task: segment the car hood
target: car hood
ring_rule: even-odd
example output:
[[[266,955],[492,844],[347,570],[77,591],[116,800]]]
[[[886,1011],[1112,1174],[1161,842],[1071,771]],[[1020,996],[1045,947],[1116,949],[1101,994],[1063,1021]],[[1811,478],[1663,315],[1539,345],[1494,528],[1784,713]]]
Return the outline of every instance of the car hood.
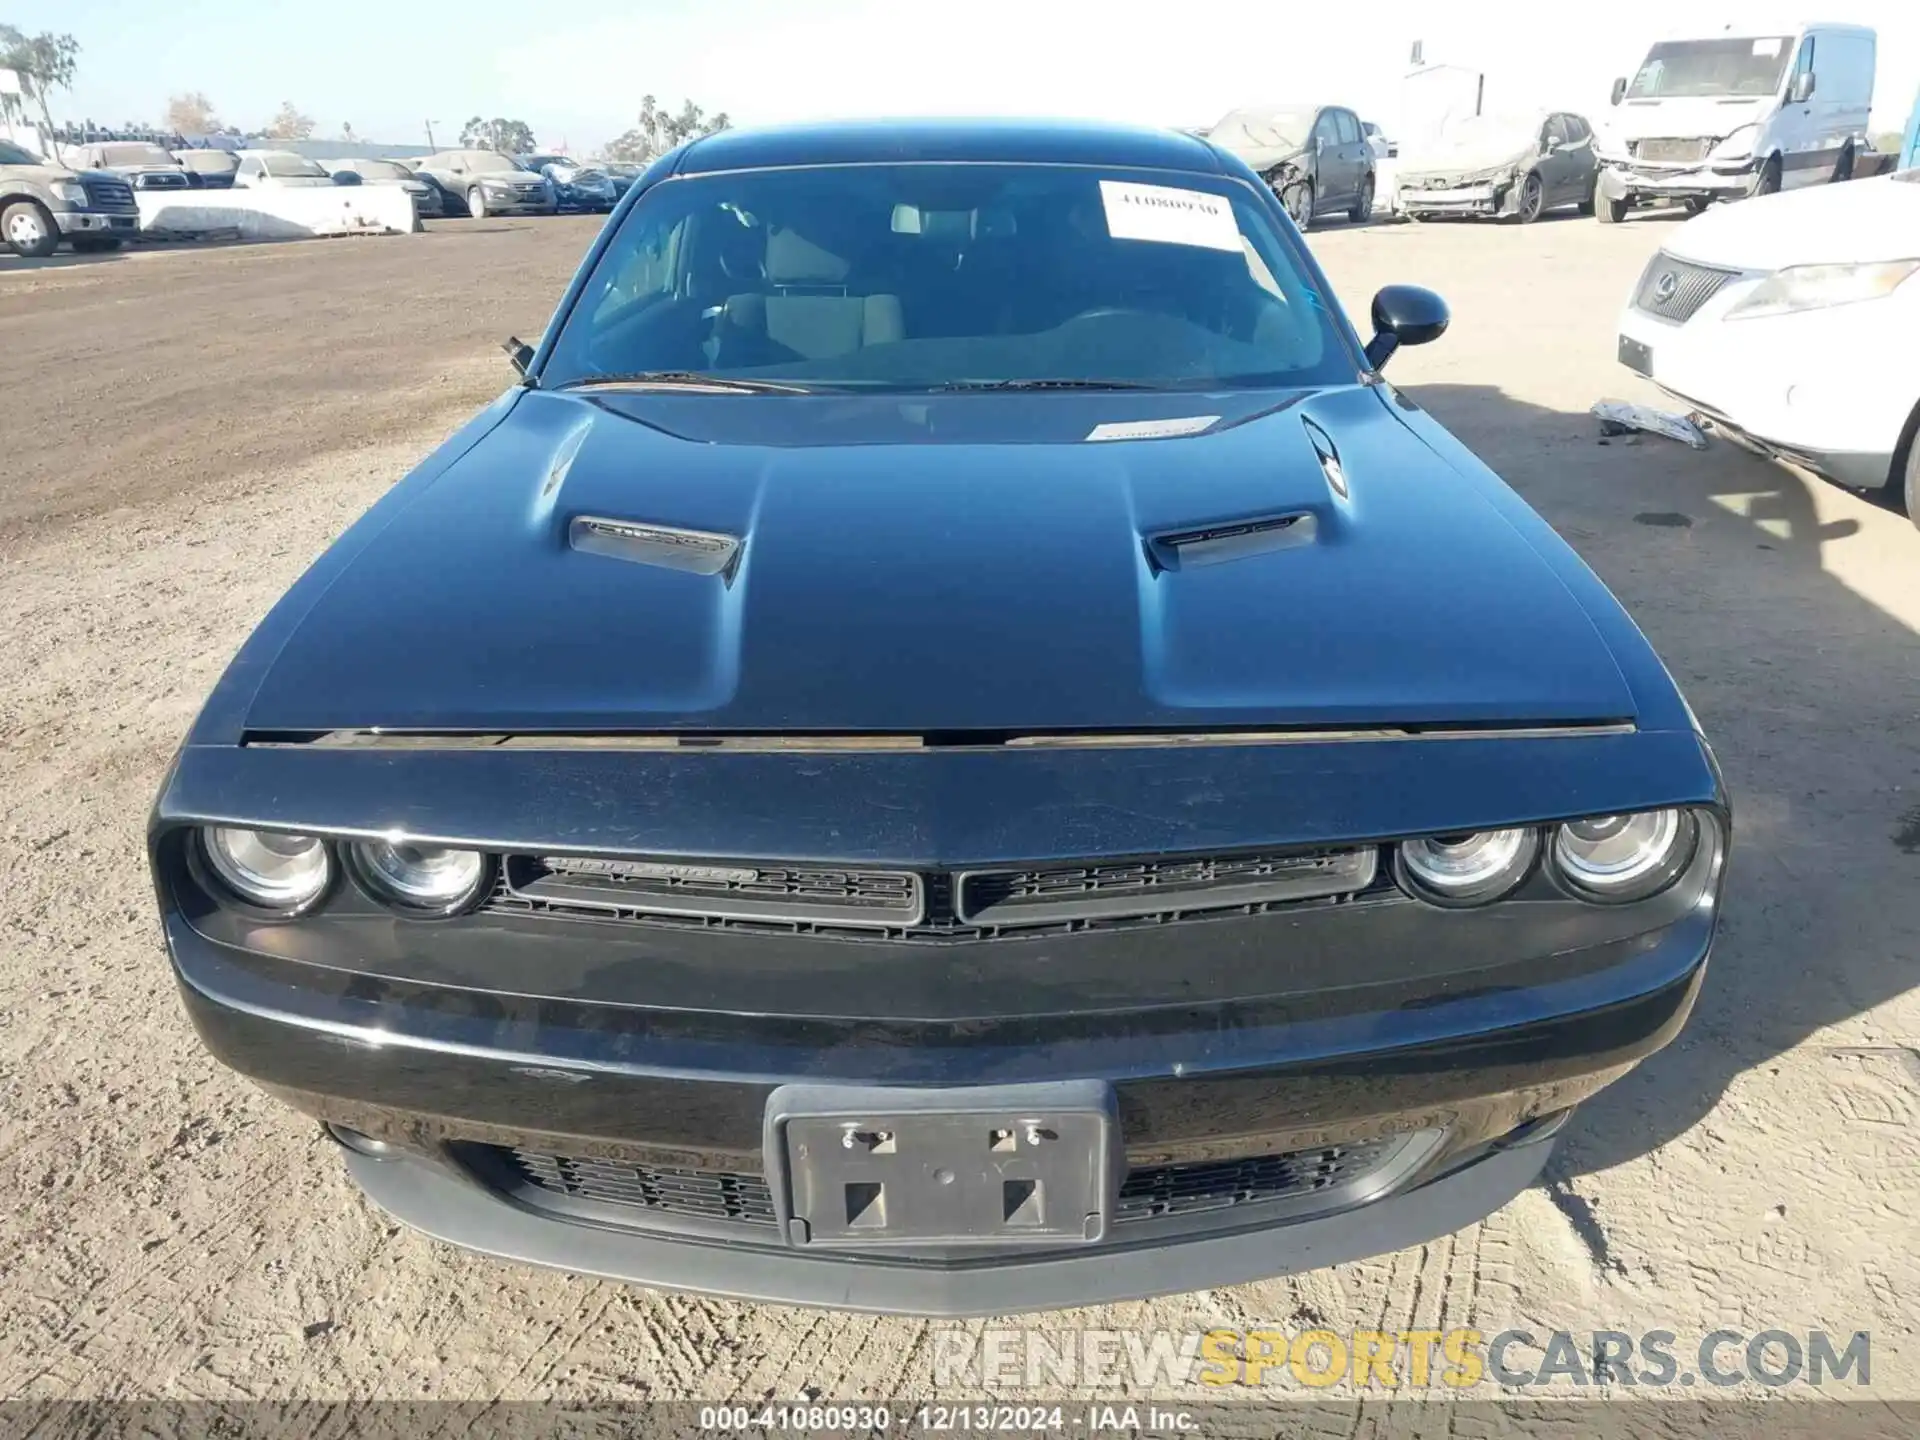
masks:
[[[1748,270],[1774,270],[1794,265],[1909,259],[1920,255],[1920,176],[1879,176],[1845,184],[1811,187],[1710,209],[1679,227],[1663,246],[1671,255],[1709,265]]]
[[[1775,107],[1774,96],[1746,97],[1677,97],[1654,100],[1626,100],[1597,127],[1603,152],[1624,156],[1626,142],[1647,138],[1723,139],[1744,125],[1757,122]]]
[[[1355,386],[1308,393],[752,397],[525,393],[473,447],[380,518],[289,631],[254,693],[244,723],[254,733],[379,727],[493,733],[695,729],[756,733],[1203,729],[1230,726],[1585,721],[1631,718],[1634,702],[1612,654],[1538,546],[1505,519],[1483,487],[1439,458],[1373,389]],[[582,516],[615,524],[580,533]]]
[[[1515,167],[1534,158],[1541,123],[1535,119],[1496,126],[1479,124],[1453,127],[1416,145],[1402,147],[1397,174],[1401,180],[1464,177]]]

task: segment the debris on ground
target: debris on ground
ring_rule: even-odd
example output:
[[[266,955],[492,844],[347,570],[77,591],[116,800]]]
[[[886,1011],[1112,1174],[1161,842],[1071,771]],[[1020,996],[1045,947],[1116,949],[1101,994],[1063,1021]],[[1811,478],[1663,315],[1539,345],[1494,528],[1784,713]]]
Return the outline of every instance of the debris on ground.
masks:
[[[1600,420],[1602,437],[1610,437],[1641,431],[1661,435],[1684,443],[1696,450],[1704,450],[1709,447],[1706,432],[1688,416],[1627,402],[1603,400],[1591,406],[1591,413]]]

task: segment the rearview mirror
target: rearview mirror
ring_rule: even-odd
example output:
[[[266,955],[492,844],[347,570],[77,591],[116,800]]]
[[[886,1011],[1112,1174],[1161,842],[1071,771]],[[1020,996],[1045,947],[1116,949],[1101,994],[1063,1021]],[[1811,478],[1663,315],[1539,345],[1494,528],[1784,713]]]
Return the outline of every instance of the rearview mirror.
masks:
[[[1615,78],[1611,93],[1611,104],[1615,106],[1620,105],[1625,95],[1628,83],[1625,77]]]
[[[1372,300],[1371,317],[1375,333],[1365,348],[1366,359],[1374,371],[1378,372],[1400,347],[1427,344],[1443,335],[1450,322],[1450,313],[1444,300],[1432,290],[1410,285],[1390,285],[1381,289]]]
[[[1816,75],[1810,71],[1796,74],[1792,80],[1789,92],[1789,103],[1798,104],[1806,103],[1813,97],[1816,87]]]

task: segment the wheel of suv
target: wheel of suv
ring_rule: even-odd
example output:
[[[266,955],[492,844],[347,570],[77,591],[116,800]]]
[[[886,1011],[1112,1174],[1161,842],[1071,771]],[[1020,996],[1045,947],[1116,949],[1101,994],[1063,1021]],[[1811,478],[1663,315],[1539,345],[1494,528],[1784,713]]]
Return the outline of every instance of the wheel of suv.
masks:
[[[1599,222],[1605,224],[1617,224],[1625,221],[1631,203],[1626,199],[1610,199],[1600,195],[1596,201],[1596,215]]]
[[[1765,161],[1750,190],[1750,195],[1756,197],[1778,193],[1781,189],[1782,177],[1782,161],[1778,155],[1772,155]]]
[[[1376,199],[1376,181],[1374,176],[1368,175],[1348,217],[1351,223],[1364,223],[1370,219]]]
[[[40,258],[51,255],[58,246],[60,236],[49,212],[34,200],[20,200],[0,210],[0,236],[17,255],[29,258]]]
[[[1518,223],[1523,225],[1535,223],[1545,212],[1544,184],[1537,172],[1529,172],[1521,183],[1521,192],[1516,206],[1515,217]]]
[[[484,193],[478,185],[467,191],[465,198],[469,214],[472,218],[481,219],[488,218],[488,213]]]

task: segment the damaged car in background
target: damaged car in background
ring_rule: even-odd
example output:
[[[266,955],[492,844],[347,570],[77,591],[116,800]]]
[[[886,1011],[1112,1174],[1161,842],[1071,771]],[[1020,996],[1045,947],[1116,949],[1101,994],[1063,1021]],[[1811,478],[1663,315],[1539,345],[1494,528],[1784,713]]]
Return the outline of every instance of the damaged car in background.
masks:
[[[1421,220],[1447,216],[1499,216],[1530,224],[1552,209],[1569,206],[1591,215],[1597,178],[1591,129],[1583,117],[1567,112],[1534,111],[1463,117],[1446,124],[1435,138],[1421,145],[1403,145],[1396,185],[1395,208],[1409,219]]]
[[[1356,113],[1343,107],[1270,105],[1234,110],[1204,134],[1208,142],[1240,158],[1270,186],[1295,224],[1304,232],[1323,216],[1341,215],[1358,224],[1372,215],[1377,185],[1376,154]]]

